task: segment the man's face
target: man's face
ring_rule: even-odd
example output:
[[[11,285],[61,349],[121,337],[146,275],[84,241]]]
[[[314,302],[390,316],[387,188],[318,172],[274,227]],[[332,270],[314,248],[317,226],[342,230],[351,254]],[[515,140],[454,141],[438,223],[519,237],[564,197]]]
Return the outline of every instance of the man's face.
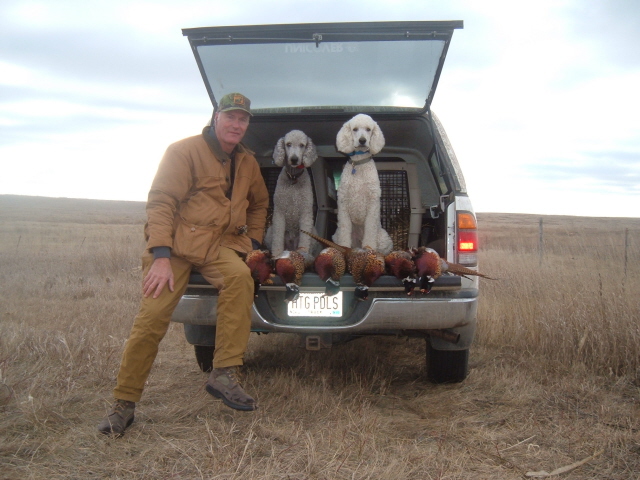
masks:
[[[240,110],[230,110],[216,113],[215,118],[215,130],[217,138],[225,152],[230,153],[233,149],[243,138],[249,125],[250,116],[247,112]]]

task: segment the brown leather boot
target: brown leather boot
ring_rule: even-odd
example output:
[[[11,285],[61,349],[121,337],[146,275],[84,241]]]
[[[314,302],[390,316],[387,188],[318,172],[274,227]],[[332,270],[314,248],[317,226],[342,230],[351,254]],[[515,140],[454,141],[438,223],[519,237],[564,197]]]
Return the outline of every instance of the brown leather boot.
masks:
[[[207,381],[206,387],[206,391],[213,396],[222,400],[224,404],[236,410],[249,411],[257,409],[256,402],[252,397],[245,393],[237,377],[237,366],[213,369]]]
[[[116,399],[113,404],[110,413],[102,421],[98,426],[98,429],[101,433],[114,435],[118,437],[123,435],[125,430],[133,423],[134,417],[135,403],[130,401]]]

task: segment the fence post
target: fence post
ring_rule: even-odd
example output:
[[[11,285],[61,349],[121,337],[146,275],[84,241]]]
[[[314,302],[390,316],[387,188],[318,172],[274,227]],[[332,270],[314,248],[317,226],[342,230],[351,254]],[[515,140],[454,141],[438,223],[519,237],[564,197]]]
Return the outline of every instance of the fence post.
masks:
[[[543,225],[543,219],[544,218],[540,217],[539,222],[539,264],[542,265],[544,253],[544,246]]]
[[[624,253],[624,280],[626,280],[627,276],[628,255],[628,239],[629,229],[625,227],[625,232]]]

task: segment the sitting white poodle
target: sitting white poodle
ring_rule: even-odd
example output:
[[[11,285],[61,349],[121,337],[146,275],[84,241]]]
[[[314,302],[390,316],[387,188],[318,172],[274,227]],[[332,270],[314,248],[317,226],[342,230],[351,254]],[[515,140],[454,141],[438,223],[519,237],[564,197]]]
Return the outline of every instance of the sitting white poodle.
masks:
[[[343,169],[337,194],[338,216],[337,229],[332,241],[340,245],[353,248],[360,247],[369,247],[385,255],[393,249],[393,243],[387,232],[381,227],[380,212],[381,189],[377,170],[372,157],[384,148],[385,139],[377,123],[369,115],[359,114],[345,123],[337,135],[336,144],[338,151],[346,154],[350,157]]]
[[[306,168],[311,166],[317,158],[316,147],[310,138],[303,132],[299,130],[292,130],[283,137],[279,139],[274,149],[273,158],[276,165],[283,167],[277,181],[273,199],[273,212],[272,223],[267,230],[264,242],[274,258],[279,257],[284,250],[295,250],[303,247],[310,255],[316,255],[318,248],[317,242],[307,235],[300,234],[300,230],[315,232],[313,213],[313,197],[311,178]]]

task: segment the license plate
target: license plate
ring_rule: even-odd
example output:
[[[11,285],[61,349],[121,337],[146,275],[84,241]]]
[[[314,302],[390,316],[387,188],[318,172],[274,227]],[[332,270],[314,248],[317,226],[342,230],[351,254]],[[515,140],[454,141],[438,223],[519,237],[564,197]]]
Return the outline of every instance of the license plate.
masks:
[[[312,293],[300,293],[297,300],[288,303],[288,315],[293,316],[335,317],[342,317],[342,291],[333,296],[325,296],[322,292]]]

